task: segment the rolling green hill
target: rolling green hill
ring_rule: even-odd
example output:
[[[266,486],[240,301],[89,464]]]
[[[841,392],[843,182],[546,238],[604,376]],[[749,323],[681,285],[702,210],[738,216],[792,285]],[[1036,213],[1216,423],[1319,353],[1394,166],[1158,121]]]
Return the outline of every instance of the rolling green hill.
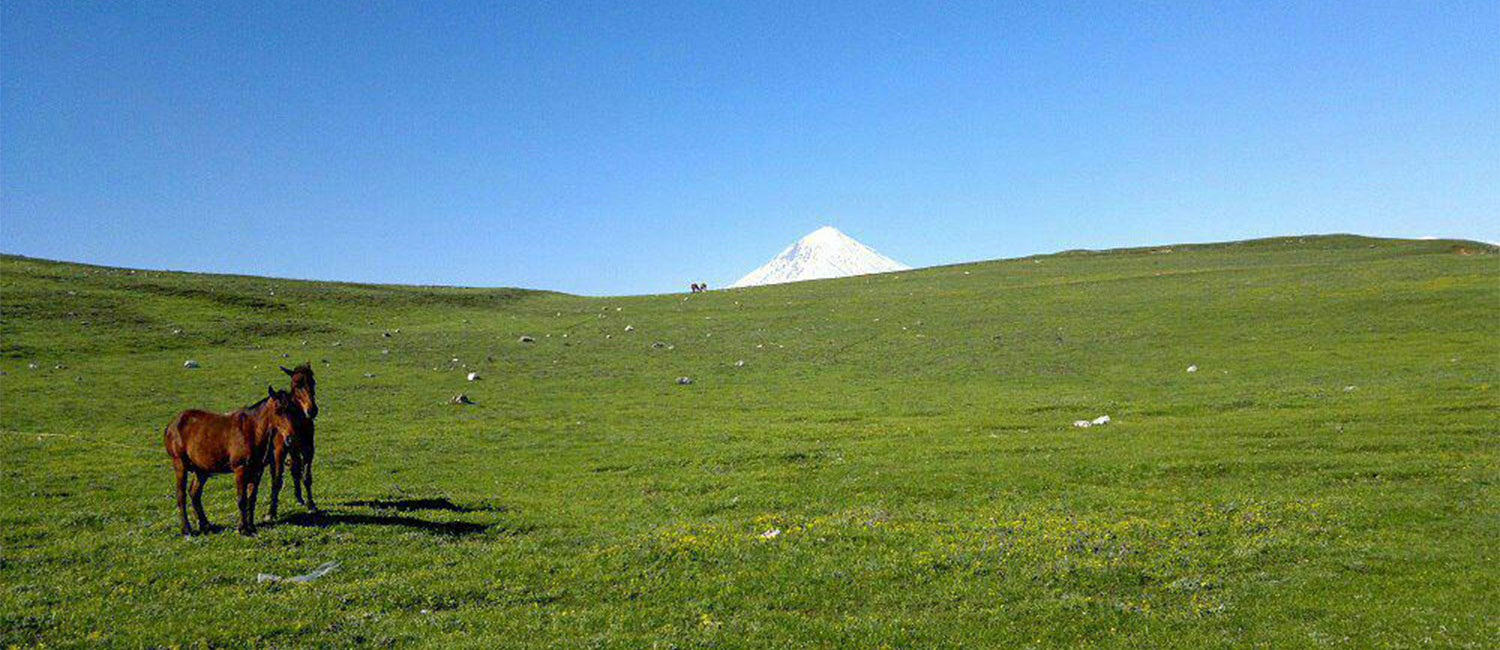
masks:
[[[0,261],[0,646],[846,647],[1494,647],[1500,640],[1497,472],[1500,395],[1500,254],[1484,243],[1321,236],[1052,255],[695,295],[587,298],[538,291],[361,285],[116,269],[9,257]],[[182,408],[234,409],[287,382],[275,366],[310,360],[319,377],[317,485],[323,515],[308,515],[284,493],[282,519],[249,539],[231,531],[181,539],[160,430]],[[232,480],[210,480],[204,502],[216,524],[233,526]],[[300,574],[328,560],[342,566],[309,584],[257,583],[256,573]],[[1071,423],[1104,415],[1112,422],[1084,429]]]

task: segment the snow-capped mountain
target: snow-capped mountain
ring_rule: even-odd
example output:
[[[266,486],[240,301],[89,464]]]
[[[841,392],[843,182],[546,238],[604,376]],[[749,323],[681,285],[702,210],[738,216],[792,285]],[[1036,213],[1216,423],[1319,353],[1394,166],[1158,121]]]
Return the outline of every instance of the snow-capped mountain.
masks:
[[[738,280],[731,287],[744,287],[906,270],[912,268],[879,253],[830,226],[824,226],[798,240],[767,263]]]

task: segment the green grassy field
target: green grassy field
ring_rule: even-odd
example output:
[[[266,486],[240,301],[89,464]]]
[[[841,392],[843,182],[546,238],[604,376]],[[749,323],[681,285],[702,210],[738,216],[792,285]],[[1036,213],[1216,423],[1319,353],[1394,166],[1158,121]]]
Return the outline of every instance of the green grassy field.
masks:
[[[0,646],[255,647],[359,646],[627,648],[912,647],[1495,647],[1500,641],[1497,479],[1500,419],[1500,255],[1484,244],[1329,236],[1056,255],[698,295],[592,298],[520,290],[394,287],[125,270],[4,257],[0,267]],[[161,428],[181,408],[235,409],[287,384],[277,365],[311,360],[320,381],[316,484],[324,516],[309,516],[284,493],[281,520],[249,538],[235,534],[232,480],[210,480],[204,502],[222,533],[180,538]],[[300,574],[328,560],[342,566],[309,584],[257,583],[256,573]],[[1111,424],[1080,430],[1072,421],[1109,414]],[[477,404],[448,404],[461,391]]]

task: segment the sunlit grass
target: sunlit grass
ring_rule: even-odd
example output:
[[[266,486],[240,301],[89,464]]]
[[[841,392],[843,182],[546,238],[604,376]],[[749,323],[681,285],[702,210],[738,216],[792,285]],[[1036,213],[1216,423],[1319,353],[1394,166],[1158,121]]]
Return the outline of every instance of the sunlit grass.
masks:
[[[1491,647],[1496,640],[1497,434],[1500,425],[1500,255],[1478,243],[1323,237],[1050,256],[692,296],[589,298],[512,290],[385,287],[121,270],[0,258],[0,607],[0,646],[46,646],[909,647]],[[214,478],[204,498],[211,519],[230,530],[189,540],[177,538],[170,466],[161,447],[161,427],[182,407],[233,409],[286,382],[274,366],[311,360],[319,376],[317,487],[326,515],[309,516],[284,493],[281,520],[250,539],[233,534],[232,483]],[[330,559],[342,566],[311,584],[256,583],[256,573],[301,574]],[[1103,415],[1110,424],[1078,430],[1070,423]]]

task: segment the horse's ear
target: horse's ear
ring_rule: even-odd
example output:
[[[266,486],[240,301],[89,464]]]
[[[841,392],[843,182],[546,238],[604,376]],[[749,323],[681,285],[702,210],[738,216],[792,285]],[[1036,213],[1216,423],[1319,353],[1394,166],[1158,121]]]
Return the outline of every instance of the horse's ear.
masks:
[[[272,399],[276,398],[276,392],[273,386],[268,385],[268,397]]]
[[[294,374],[293,371],[288,369],[283,366],[279,366],[280,370],[286,374],[290,376]]]

